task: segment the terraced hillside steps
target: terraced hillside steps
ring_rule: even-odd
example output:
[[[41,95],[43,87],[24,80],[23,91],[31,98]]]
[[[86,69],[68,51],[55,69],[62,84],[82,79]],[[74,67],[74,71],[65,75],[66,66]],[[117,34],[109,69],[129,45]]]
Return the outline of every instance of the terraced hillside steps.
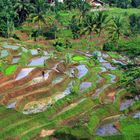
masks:
[[[53,78],[55,73],[57,73],[55,71],[51,71],[51,73],[50,73],[48,78],[45,80],[45,77],[43,78],[44,80],[43,81],[39,83],[33,84],[33,82],[35,79],[34,78],[35,74],[34,76],[32,73],[31,78],[27,76],[30,81],[29,82],[27,81],[25,81],[28,82],[28,87],[27,85],[26,89],[24,86],[23,91],[22,89],[21,91],[22,87],[17,91],[13,92],[15,93],[10,93],[5,96],[2,101],[3,103],[7,103],[8,101],[8,99],[13,98],[19,95],[27,94],[27,91],[29,94],[30,91],[34,92],[32,91],[38,89],[36,88],[41,88],[42,87],[48,83],[49,85],[49,80],[51,83],[51,78],[53,75]],[[42,75],[41,74],[41,71],[40,69],[38,74]],[[23,82],[23,79],[21,80],[24,84],[25,82],[24,80]],[[33,81],[31,81],[32,79]]]
[[[30,102],[42,99],[46,97],[48,98],[51,94],[52,93],[51,89],[54,88],[59,88],[59,80],[62,87],[64,83],[68,83],[68,79],[66,77],[69,76],[72,78],[76,78],[77,77],[79,79],[80,83],[78,88],[82,91],[90,89],[95,95],[94,96],[99,93],[104,91],[104,89],[109,87],[110,84],[107,84],[97,89],[92,91],[92,86],[93,86],[90,78],[90,82],[86,81],[86,78],[90,72],[90,69],[84,64],[80,64],[76,66],[72,67],[77,71],[75,74],[75,70],[70,72],[74,76],[67,75],[66,71],[70,68],[65,69],[63,66],[64,61],[62,60],[54,65],[52,68],[45,68],[47,69],[41,68],[37,68],[33,67],[36,66],[43,65],[45,60],[46,60],[50,57],[48,57],[48,53],[41,57],[38,57],[38,53],[37,50],[31,50],[31,55],[36,57],[29,60],[31,60],[28,66],[33,66],[31,67],[27,67],[20,69],[20,72],[15,72],[16,75],[12,76],[4,81],[5,80],[0,80],[4,83],[0,86],[1,96],[0,100],[2,104],[8,105],[8,108],[20,108],[20,104],[24,105],[24,106],[29,102]],[[101,70],[99,73],[97,83],[101,83],[99,82],[104,81],[102,77],[102,73],[104,73],[108,72],[108,69],[112,70],[116,69],[105,59],[109,58],[109,55],[99,52],[94,52],[99,54],[99,62],[103,65],[101,66]],[[116,76],[112,74],[109,74],[110,78],[111,76],[110,83],[115,83]],[[60,73],[64,78],[61,83],[61,78],[55,80],[55,77]],[[87,53],[77,52],[79,53],[86,56],[88,58],[92,57],[92,55]],[[44,71],[45,70],[44,79],[42,76],[42,70]],[[63,98],[63,93],[61,96],[61,93],[59,98]],[[24,49],[26,53],[29,50],[25,49]],[[9,45],[7,49],[11,49]],[[10,81],[6,81],[10,79],[12,79]],[[112,60],[115,61],[115,59]]]
[[[10,75],[5,75],[0,72],[0,104],[4,105],[0,107],[0,131],[0,138],[8,139],[7,135],[12,138],[29,139],[41,139],[40,135],[43,129],[46,131],[53,130],[57,131],[63,127],[68,127],[70,131],[78,131],[77,136],[81,130],[81,132],[86,131],[86,135],[103,135],[109,133],[104,131],[104,128],[111,129],[116,133],[116,129],[112,129],[112,123],[102,125],[102,121],[106,118],[120,113],[120,108],[122,105],[122,98],[126,92],[122,93],[117,87],[117,83],[120,78],[122,71],[118,69],[117,63],[122,64],[127,63],[127,59],[114,58],[112,54],[98,51],[93,52],[87,52],[77,51],[72,53],[72,62],[66,63],[65,57],[60,53],[56,53],[54,58],[49,58],[49,53],[42,49],[42,55],[34,48],[29,49],[29,47],[23,48],[20,44],[17,50],[11,50],[11,48],[4,48],[10,53],[11,57],[8,63],[14,63],[17,65],[17,69]],[[93,58],[93,54],[97,53],[98,57],[96,61]],[[22,59],[26,56],[27,60]],[[77,126],[81,126],[82,123],[82,127],[74,127]]]

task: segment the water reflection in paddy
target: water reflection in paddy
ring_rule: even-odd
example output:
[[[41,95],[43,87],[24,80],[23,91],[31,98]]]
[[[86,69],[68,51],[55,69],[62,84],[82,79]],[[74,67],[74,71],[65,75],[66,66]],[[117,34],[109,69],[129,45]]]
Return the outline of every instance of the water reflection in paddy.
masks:
[[[96,133],[97,135],[102,136],[107,136],[114,135],[119,133],[117,129],[116,129],[112,123],[107,124],[103,125],[98,128],[97,127]]]
[[[12,63],[13,64],[19,63],[18,62],[20,59],[20,57],[15,57],[17,58],[13,58]]]
[[[25,48],[23,47],[21,48],[23,52],[27,52],[29,51]]]
[[[4,45],[3,48],[7,49],[11,49],[15,50],[19,49],[19,46],[8,45]]]
[[[120,107],[120,111],[122,111],[126,109],[134,103],[134,100],[132,99],[128,100],[125,100],[125,101],[121,103]]]
[[[126,65],[125,63],[119,60],[112,59],[113,62],[117,64]]]
[[[102,57],[105,59],[109,58],[110,56],[108,54],[104,53],[102,53]]]
[[[140,111],[138,113],[137,111],[134,115],[133,113],[133,118],[140,118]]]
[[[115,75],[111,74],[108,75],[111,77],[111,83],[115,83],[116,77]]]
[[[32,49],[31,52],[32,55],[38,55],[38,51],[34,49]]]
[[[20,72],[16,78],[16,80],[19,80],[27,76],[34,68],[23,68]]]
[[[49,56],[49,53],[46,51],[44,51],[44,56]]]
[[[17,101],[13,102],[7,105],[7,108],[12,109],[16,107],[16,102]]]
[[[100,67],[101,69],[101,73],[106,72],[108,70],[104,67]]]
[[[102,63],[102,67],[103,66],[108,69],[113,70],[117,69],[115,68],[117,67],[113,67],[110,63]]]
[[[49,56],[42,56],[44,57],[36,58],[32,59],[30,63],[29,62],[28,66],[43,66],[46,59],[47,61],[48,57]]]
[[[62,81],[64,77],[63,76],[59,76],[57,77],[52,81],[52,85],[54,85]]]
[[[90,87],[91,87],[92,83],[90,82],[82,82],[80,85],[80,90],[82,91]]]
[[[99,57],[98,59],[100,63],[106,63],[107,62],[103,57]]]
[[[79,79],[86,75],[88,71],[88,70],[85,65],[80,65],[76,67],[78,70],[78,77]]]
[[[0,53],[0,58],[7,57],[9,54],[10,53],[6,50],[2,50]]]

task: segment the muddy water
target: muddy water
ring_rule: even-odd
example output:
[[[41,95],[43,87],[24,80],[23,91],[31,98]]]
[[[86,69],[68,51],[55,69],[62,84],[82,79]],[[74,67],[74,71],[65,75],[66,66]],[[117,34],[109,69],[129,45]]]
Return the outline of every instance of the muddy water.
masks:
[[[47,71],[44,76],[45,77],[41,76],[37,77],[32,80],[31,85],[37,84],[43,82],[48,79],[49,75],[51,71],[52,70],[48,71]]]
[[[72,86],[74,85],[75,81],[72,80],[67,86],[65,90],[60,94],[58,96],[54,96],[56,97],[55,99],[57,102],[57,100],[62,98],[70,94],[71,92]]]
[[[54,85],[62,81],[64,78],[63,76],[59,76],[57,77],[52,81],[52,85]]]
[[[102,87],[97,89],[96,88],[95,94],[92,96],[95,98],[97,98],[104,90],[110,86],[110,84],[107,84]]]
[[[53,68],[51,69],[57,72],[61,72],[58,70],[58,66],[65,61],[60,61],[59,63],[55,64]]]
[[[20,72],[16,78],[16,80],[19,80],[27,76],[34,68],[23,68]]]
[[[48,104],[42,103],[37,103],[33,105],[29,108],[25,110],[23,110],[23,114],[33,114],[45,111],[50,105],[48,102]]]
[[[79,79],[86,75],[88,72],[88,70],[85,65],[80,65],[76,67],[78,70],[78,75],[77,76]]]
[[[103,79],[99,74],[98,76],[98,80],[96,82],[97,84],[101,82]]]
[[[63,98],[71,93],[71,90],[73,83],[74,85],[74,81],[71,81],[68,85],[66,89],[60,94],[54,96],[54,100],[55,102]]]
[[[38,102],[37,100],[36,104],[33,105],[28,108],[29,109],[23,110],[23,114],[32,114],[45,111],[46,109],[50,107],[53,103],[63,98],[71,93],[71,88],[74,82],[75,81],[71,81],[68,85],[66,89],[61,93],[50,97],[49,98],[48,102],[46,103]]]

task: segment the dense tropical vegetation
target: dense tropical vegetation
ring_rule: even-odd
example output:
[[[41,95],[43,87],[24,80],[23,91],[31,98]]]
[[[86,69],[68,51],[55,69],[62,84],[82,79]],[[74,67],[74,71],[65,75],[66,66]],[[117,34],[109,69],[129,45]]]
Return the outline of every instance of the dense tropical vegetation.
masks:
[[[66,140],[88,139],[103,140],[132,140],[139,139],[140,134],[139,131],[140,127],[139,123],[140,113],[140,49],[140,0],[103,0],[106,4],[102,7],[93,7],[89,2],[81,0],[64,0],[63,3],[56,0],[53,4],[46,0],[1,0],[0,3],[0,139],[5,140],[10,139],[17,140],[42,139],[51,140],[55,139]]]

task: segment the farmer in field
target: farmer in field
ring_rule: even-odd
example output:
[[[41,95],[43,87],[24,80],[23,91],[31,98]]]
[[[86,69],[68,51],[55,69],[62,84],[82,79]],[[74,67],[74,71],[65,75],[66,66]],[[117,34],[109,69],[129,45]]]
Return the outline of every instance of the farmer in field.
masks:
[[[45,76],[45,71],[43,69],[42,74],[43,79]]]
[[[45,78],[45,73],[46,61],[44,59],[44,62],[43,66],[44,66],[42,73],[42,77]]]

